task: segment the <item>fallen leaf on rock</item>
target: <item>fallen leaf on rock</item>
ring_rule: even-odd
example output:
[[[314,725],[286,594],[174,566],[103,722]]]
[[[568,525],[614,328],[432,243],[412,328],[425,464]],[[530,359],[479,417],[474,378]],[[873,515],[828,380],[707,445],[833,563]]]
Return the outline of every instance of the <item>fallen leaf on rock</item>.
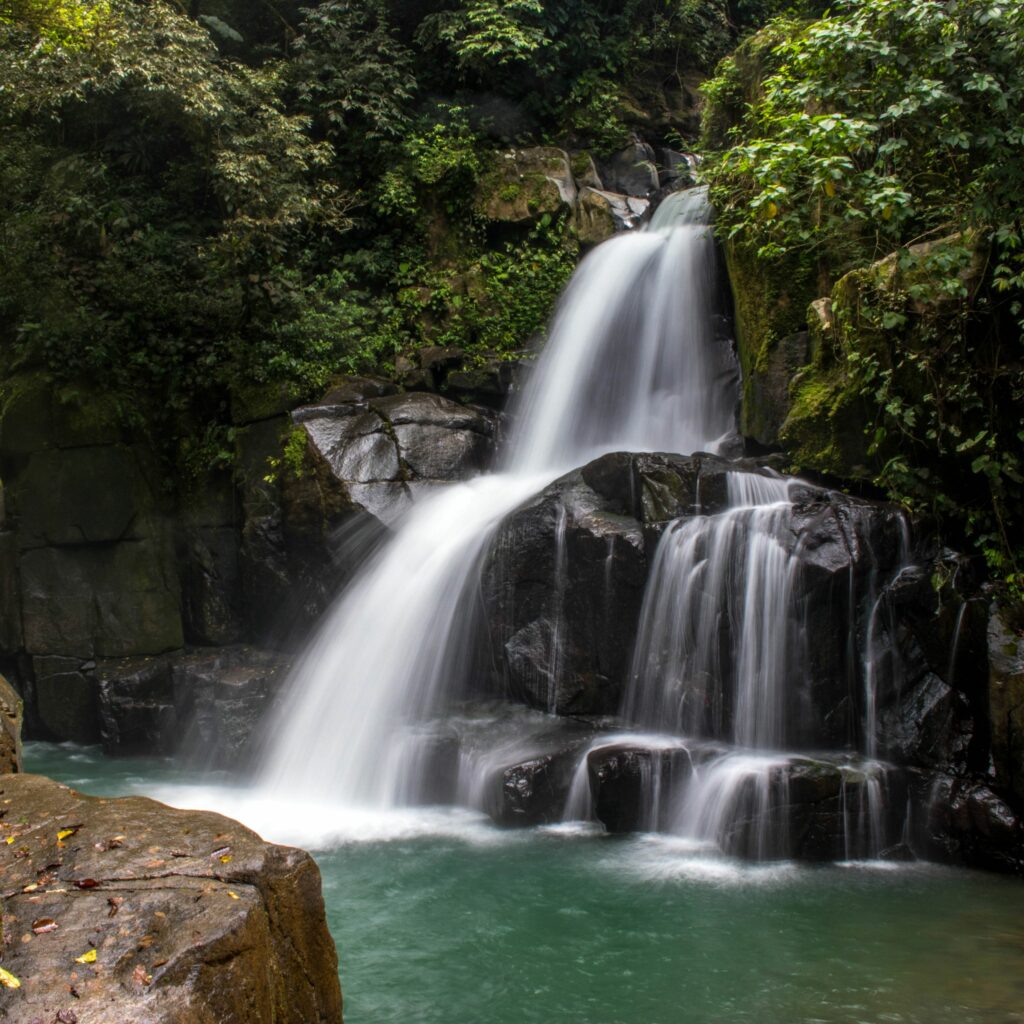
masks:
[[[152,976],[148,974],[142,964],[135,967],[133,974],[133,981],[144,986],[148,986],[152,981]]]
[[[228,890],[228,896],[235,900],[239,900],[241,898],[233,891]]]
[[[169,961],[166,959],[162,959],[155,961],[152,965],[154,969],[166,965]]]
[[[232,861],[232,855],[224,855],[219,858],[220,862],[226,864]]]
[[[10,836],[6,838],[6,843],[10,845],[14,843],[15,839],[15,837],[14,836]]]
[[[82,825],[81,823],[78,824],[68,825],[58,831],[57,836],[58,840],[62,841],[77,833],[81,829]]]
[[[140,952],[145,949],[149,948],[155,942],[155,936],[151,934],[147,934],[142,937],[137,948]]]
[[[78,880],[74,882],[75,887],[82,890],[91,889],[98,887],[100,883],[94,879],[90,878]]]
[[[24,887],[22,891],[24,893],[31,893],[36,891],[39,887],[39,883],[33,883]]]
[[[43,934],[57,930],[59,926],[55,920],[51,918],[40,918],[32,923],[32,931],[38,935]]]
[[[97,957],[97,953],[96,949],[92,949],[75,959],[75,963],[87,964],[96,962]]]
[[[0,967],[0,985],[6,988],[16,989],[21,987],[21,981],[15,975]]]

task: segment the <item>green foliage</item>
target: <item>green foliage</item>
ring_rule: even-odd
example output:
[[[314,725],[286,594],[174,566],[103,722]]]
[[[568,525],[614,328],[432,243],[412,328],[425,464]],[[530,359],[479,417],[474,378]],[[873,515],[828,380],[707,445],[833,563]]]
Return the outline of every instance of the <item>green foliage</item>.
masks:
[[[410,125],[409,103],[416,91],[412,54],[394,37],[383,0],[366,0],[362,3],[332,0],[306,10],[294,59],[289,64],[288,73],[301,107],[312,115],[328,136],[341,137],[341,147],[366,155],[367,144],[400,138]]]
[[[111,20],[111,6],[109,0],[0,0],[0,27],[13,27],[29,33],[47,50],[59,49],[70,50],[93,46],[104,33]]]
[[[72,46],[39,47],[22,25],[0,26],[5,63],[0,72],[0,116],[5,140],[0,150],[0,184],[8,209],[0,239],[0,314],[6,326],[5,352],[8,362],[44,363],[62,378],[91,378],[110,390],[156,398],[162,411],[182,410],[235,375],[249,372],[250,344],[295,301],[294,274],[311,247],[326,242],[347,226],[348,197],[327,175],[332,151],[309,138],[306,120],[281,109],[279,68],[271,64],[257,70],[223,63],[205,31],[164,4],[142,5],[114,3],[104,34]]]
[[[1024,521],[1024,477],[1018,454],[1024,435],[1024,260],[1020,225],[1024,179],[1019,153],[1024,136],[1024,9],[1021,5],[957,0],[845,0],[819,21],[778,21],[722,67],[708,89],[707,138],[722,144],[725,124],[732,120],[731,147],[714,156],[707,169],[723,232],[765,262],[798,256],[809,261],[821,295],[842,274],[894,256],[840,282],[833,296],[845,391],[860,395],[875,415],[869,426],[869,454],[875,457],[879,482],[914,508],[927,509],[971,535],[998,573],[1018,572],[1023,555],[1018,533]]]
[[[0,0],[0,371],[45,368],[59,385],[102,391],[165,445],[180,470],[223,461],[233,397],[249,392],[311,396],[337,371],[389,369],[402,354],[429,343],[458,345],[472,353],[513,351],[541,329],[579,250],[556,210],[530,228],[490,225],[473,203],[495,136],[616,150],[643,116],[637,96],[652,95],[663,108],[693,69],[709,69],[770,0],[606,0],[583,6],[571,0],[438,0],[416,5],[390,0],[328,0],[302,9],[274,0],[255,5],[151,0]],[[516,201],[536,183],[505,184],[505,200]],[[509,112],[512,129],[493,123]]]

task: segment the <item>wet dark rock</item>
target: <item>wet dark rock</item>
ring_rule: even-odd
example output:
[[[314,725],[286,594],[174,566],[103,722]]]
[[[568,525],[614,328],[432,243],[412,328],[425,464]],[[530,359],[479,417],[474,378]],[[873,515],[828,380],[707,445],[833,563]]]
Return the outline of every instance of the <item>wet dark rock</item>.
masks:
[[[609,833],[618,834],[639,831],[652,831],[667,827],[668,800],[658,801],[658,794],[668,797],[692,776],[693,760],[686,748],[659,749],[624,743],[597,747],[587,755],[587,769],[594,817],[603,824]]]
[[[554,823],[561,820],[578,753],[578,747],[552,754],[545,754],[509,767],[502,772],[500,810],[494,817],[500,824],[522,826]]]
[[[929,671],[915,685],[904,690],[898,700],[882,711],[879,723],[879,734],[882,739],[885,756],[903,763],[933,767],[965,767],[974,724],[966,699]]]
[[[914,836],[926,857],[1024,876],[1024,818],[985,781],[922,772],[916,774],[912,791],[918,825]]]
[[[604,499],[587,484],[579,472],[561,479],[506,519],[494,538],[483,573],[483,590],[493,657],[503,691],[534,707],[566,713],[607,713],[616,710],[643,593],[646,571],[642,532],[638,521],[615,510],[622,504]]]
[[[89,798],[37,775],[5,776],[0,784],[13,828],[14,852],[0,867],[4,894],[4,932],[9,936],[29,937],[7,945],[3,968],[21,980],[21,988],[4,991],[4,1015],[13,1021],[72,1019],[98,1024],[145,1021],[149,1024],[242,1020],[256,1024],[340,1024],[342,1017],[336,953],[328,932],[317,866],[304,851],[271,845],[237,823],[214,813],[176,810],[143,798],[113,800]],[[44,918],[54,921],[54,929],[35,934],[33,924]]]
[[[34,685],[33,689],[35,714],[45,736],[50,739],[88,744],[96,743],[100,737],[99,707],[97,681],[82,659],[56,656],[33,658]]]
[[[190,763],[205,767],[244,769],[254,753],[260,722],[277,692],[288,664],[282,656],[245,645],[175,653],[164,656],[99,662],[97,670],[101,732],[105,752],[113,755],[154,754],[163,755],[177,754]]]
[[[611,191],[633,196],[643,197],[656,190],[659,186],[656,154],[652,147],[636,138],[631,144],[606,159],[599,161],[598,168],[605,187]]]

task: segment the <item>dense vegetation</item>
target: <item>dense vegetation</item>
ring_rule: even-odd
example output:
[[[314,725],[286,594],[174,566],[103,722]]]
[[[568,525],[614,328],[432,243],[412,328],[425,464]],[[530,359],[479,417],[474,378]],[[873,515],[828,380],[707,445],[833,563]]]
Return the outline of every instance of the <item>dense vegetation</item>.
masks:
[[[283,0],[258,5],[150,0],[6,0],[0,6],[0,191],[6,199],[0,242],[0,328],[5,370],[43,366],[62,379],[122,396],[125,411],[173,436],[223,421],[231,389],[272,382],[310,393],[334,371],[386,366],[403,350],[430,343],[501,352],[523,346],[540,328],[579,251],[568,226],[554,219],[507,238],[488,235],[471,199],[490,152],[508,143],[548,141],[607,150],[622,144],[656,92],[696,68],[710,69],[732,44],[738,27],[766,14],[763,2],[648,0],[586,4],[567,0],[455,0],[419,3],[335,0],[307,7]]]
[[[847,476],[866,471],[899,499],[971,537],[1002,576],[1020,582],[1024,517],[1021,196],[1024,189],[1024,14],[1020,4],[975,0],[836,0],[742,0],[309,0],[0,0],[0,368],[2,381],[23,370],[46,373],[69,389],[101,388],[150,434],[204,453],[221,451],[234,393],[269,386],[311,395],[336,371],[389,370],[402,354],[433,343],[500,355],[522,348],[541,327],[581,248],[570,222],[558,213],[497,231],[474,201],[498,150],[513,144],[552,144],[601,156],[623,146],[635,129],[652,142],[681,146],[686,128],[673,101],[719,66],[705,93],[706,168],[730,246],[786,285],[787,310],[775,318],[776,334],[803,326],[806,302],[831,293],[835,318],[828,340],[794,384],[795,410],[785,442],[799,465]],[[865,428],[861,461],[815,429],[844,419]]]
[[[865,454],[878,480],[894,497],[945,522],[953,536],[965,530],[997,570],[1019,586],[1024,565],[1024,463],[1021,456],[1024,439],[1024,240],[1021,220],[1024,191],[1024,6],[976,0],[842,0],[828,17],[809,22],[777,20],[724,63],[706,90],[710,100],[705,125],[709,143],[719,151],[708,169],[726,233],[766,270],[791,274],[811,297],[833,293],[833,336],[795,389],[796,399],[827,434],[827,420],[854,406],[866,432]],[[810,428],[792,439],[802,464],[842,473],[842,457]]]

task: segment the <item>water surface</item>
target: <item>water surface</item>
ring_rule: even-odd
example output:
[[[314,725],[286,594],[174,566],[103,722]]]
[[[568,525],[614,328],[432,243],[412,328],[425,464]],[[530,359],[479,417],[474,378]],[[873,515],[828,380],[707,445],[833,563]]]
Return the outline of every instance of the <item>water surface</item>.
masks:
[[[1024,882],[930,865],[740,866],[666,837],[607,838],[573,828],[503,832],[468,814],[410,812],[350,829],[337,824],[335,846],[315,852],[323,874],[330,927],[338,945],[347,1024],[817,1024],[1006,1024],[1024,1022]],[[187,779],[171,762],[103,759],[96,749],[27,743],[26,766],[94,794],[156,793],[177,803],[202,802],[251,818],[245,794],[218,787],[186,788]],[[274,808],[262,807],[261,829],[274,832]],[[311,838],[324,829],[325,822],[309,822]],[[279,808],[284,832],[293,815]]]

